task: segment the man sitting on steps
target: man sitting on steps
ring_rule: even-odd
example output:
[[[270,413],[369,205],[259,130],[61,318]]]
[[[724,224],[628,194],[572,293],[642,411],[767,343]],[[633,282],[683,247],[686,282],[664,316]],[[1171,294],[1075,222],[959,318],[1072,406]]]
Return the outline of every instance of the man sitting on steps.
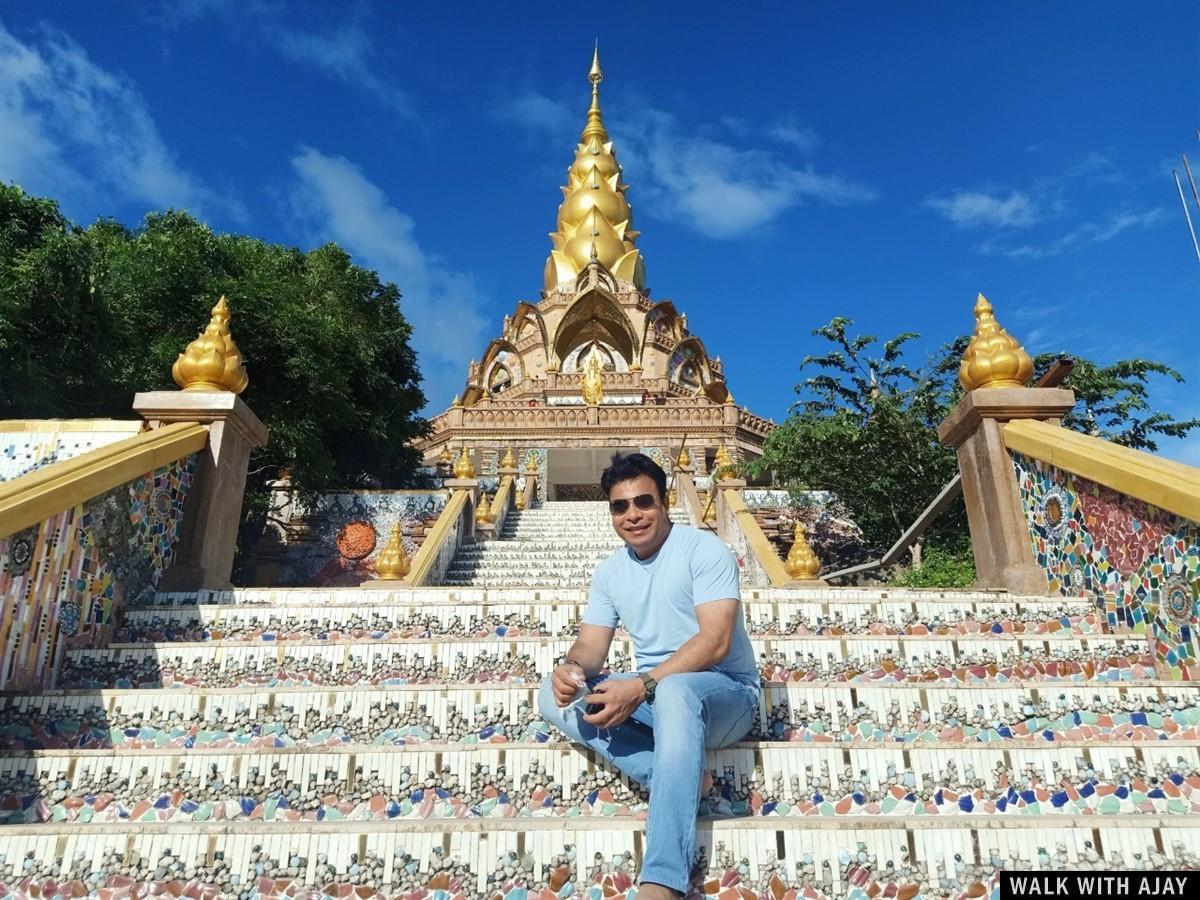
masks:
[[[695,849],[698,799],[711,788],[711,777],[704,765],[704,748],[721,748],[742,739],[753,725],[759,702],[760,681],[741,609],[737,562],[728,547],[712,533],[672,524],[666,502],[666,474],[651,458],[639,453],[615,456],[601,478],[615,530],[626,545],[601,562],[594,574],[579,634],[563,661],[542,683],[538,704],[543,717],[577,743],[588,746],[650,791],[646,850],[640,876],[639,900],[671,900],[687,891]],[[638,672],[600,675],[619,621],[633,640]]]

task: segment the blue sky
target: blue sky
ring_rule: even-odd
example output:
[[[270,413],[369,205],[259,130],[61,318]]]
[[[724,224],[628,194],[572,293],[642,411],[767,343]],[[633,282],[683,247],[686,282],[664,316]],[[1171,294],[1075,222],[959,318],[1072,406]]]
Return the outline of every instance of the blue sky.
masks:
[[[713,354],[720,354],[737,401],[779,421],[787,414],[802,357],[823,347],[809,332],[840,314],[882,338],[910,329],[924,334],[923,352],[970,329],[975,294],[988,294],[1002,323],[1034,352],[1065,350],[1106,362],[1135,354],[1168,362],[1186,375],[1186,385],[1156,382],[1152,399],[1178,416],[1200,415],[1200,272],[1170,173],[1182,151],[1198,163],[1200,3],[1180,2],[691,4],[609,4],[596,10],[553,4],[286,4],[272,0],[184,0],[156,5],[90,1],[0,5],[0,177],[61,201],[67,214],[84,223],[105,214],[135,225],[149,209],[186,207],[217,228],[308,247],[333,239],[403,289],[433,413],[448,404],[466,370],[519,299],[537,299],[561,184],[586,112],[591,42],[599,38],[604,69],[603,106],[625,173],[653,297],[674,299]],[[1200,465],[1199,438],[1162,444],[1164,454]]]

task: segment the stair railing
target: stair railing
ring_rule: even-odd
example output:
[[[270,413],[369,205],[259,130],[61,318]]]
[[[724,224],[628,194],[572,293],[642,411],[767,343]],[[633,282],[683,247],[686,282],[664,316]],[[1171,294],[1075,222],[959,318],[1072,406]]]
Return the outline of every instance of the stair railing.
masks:
[[[474,496],[477,492],[477,483],[472,479],[447,479],[451,494],[433,527],[414,555],[409,573],[404,580],[409,585],[418,586],[440,582],[444,576],[460,545],[472,535]]]

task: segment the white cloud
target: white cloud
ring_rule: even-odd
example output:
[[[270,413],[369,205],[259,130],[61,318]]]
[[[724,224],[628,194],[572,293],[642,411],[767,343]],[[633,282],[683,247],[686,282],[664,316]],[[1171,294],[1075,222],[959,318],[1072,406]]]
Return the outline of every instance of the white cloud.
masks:
[[[984,253],[997,253],[1015,259],[1041,259],[1059,255],[1066,251],[1097,243],[1106,243],[1129,229],[1146,229],[1155,227],[1163,221],[1165,212],[1161,207],[1141,212],[1123,212],[1111,214],[1105,221],[1087,223],[1045,244],[1027,244],[1005,247],[993,242],[986,242],[978,248]]]
[[[402,292],[401,309],[413,328],[413,346],[418,352],[429,412],[441,412],[464,384],[468,359],[482,352],[488,337],[481,309],[486,305],[471,275],[451,270],[417,243],[414,220],[391,203],[378,186],[371,182],[357,166],[343,157],[326,155],[310,147],[300,148],[290,161],[297,180],[289,200],[307,239],[314,242],[335,241],[363,264],[377,270],[383,279],[396,282]]]
[[[737,238],[778,218],[786,210],[809,201],[838,205],[873,201],[876,197],[875,191],[842,175],[817,172],[812,166],[794,167],[781,160],[775,153],[757,148],[742,148],[683,129],[674,115],[660,110],[645,109],[632,116],[628,127],[614,129],[619,154],[625,163],[634,189],[646,197],[644,205],[654,217],[676,220],[714,238]]]
[[[945,196],[927,198],[925,204],[959,227],[967,228],[983,226],[1006,227],[1020,227],[1032,224],[1039,218],[1038,204],[1028,195],[1018,191],[1011,191],[1005,196],[1001,193],[991,193],[973,190],[961,190]]]
[[[785,117],[767,128],[765,133],[769,137],[781,143],[788,145],[805,154],[812,153],[820,143],[820,139],[816,131],[808,126],[802,126],[792,117]]]
[[[679,222],[713,238],[737,238],[778,218],[784,211],[808,201],[840,205],[873,201],[877,195],[872,189],[839,174],[820,173],[811,166],[792,167],[771,150],[741,147],[697,133],[698,128],[684,128],[673,114],[646,106],[627,111],[623,123],[606,122],[632,190],[630,198],[638,213]],[[583,126],[585,107],[575,108],[544,95],[530,92],[499,102],[496,115],[503,120],[512,121],[541,136],[550,136],[566,143]],[[738,138],[748,137],[751,128],[743,118],[723,117],[718,124]],[[788,137],[802,138],[799,131]]]
[[[0,179],[18,182],[28,191],[64,199],[68,208],[84,199],[92,204],[119,201],[144,203],[157,208],[186,208],[200,216],[218,209],[243,219],[246,213],[236,201],[219,195],[181,167],[165,144],[142,97],[128,79],[97,66],[74,40],[62,33],[43,28],[36,42],[25,43],[0,24]]]

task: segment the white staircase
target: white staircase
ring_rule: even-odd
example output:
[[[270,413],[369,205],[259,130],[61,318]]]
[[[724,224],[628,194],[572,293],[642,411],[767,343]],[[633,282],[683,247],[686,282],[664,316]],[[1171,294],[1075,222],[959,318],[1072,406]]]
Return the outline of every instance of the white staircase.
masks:
[[[152,606],[129,610],[109,646],[71,648],[57,684],[37,693],[0,695],[0,897],[391,898],[431,900],[631,900],[643,849],[647,795],[553,733],[536,712],[536,685],[570,646],[585,604],[590,564],[616,544],[602,504],[570,503],[529,510],[459,574],[513,586],[406,589],[263,589],[159,595]],[[1082,601],[977,592],[746,589],[743,608],[766,688],[759,720],[744,742],[707,755],[715,786],[702,803],[695,891],[707,900],[998,896],[997,869],[1195,868],[1200,859],[1200,687],[1158,679],[1145,637],[1108,633],[1102,616]],[[608,664],[616,671],[634,665],[628,636],[618,632]],[[573,556],[532,566],[524,561],[566,545]],[[547,571],[571,584],[546,585]]]

